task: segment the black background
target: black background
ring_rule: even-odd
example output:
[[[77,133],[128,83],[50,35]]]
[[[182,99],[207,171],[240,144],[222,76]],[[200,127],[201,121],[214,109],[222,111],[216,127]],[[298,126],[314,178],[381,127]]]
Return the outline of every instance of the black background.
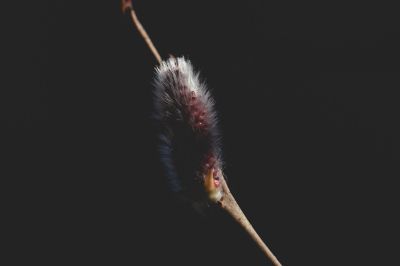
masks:
[[[296,3],[269,1],[247,2],[193,1],[135,1],[137,12],[164,59],[169,54],[188,57],[207,81],[216,100],[219,114],[227,176],[233,193],[256,229],[284,265],[397,265],[398,217],[398,188],[396,184],[400,155],[398,90],[400,83],[398,15],[395,8],[389,6]],[[53,1],[39,6],[33,20],[22,24],[32,44],[19,43],[20,47],[34,51],[24,66],[27,73],[17,77],[30,86],[16,86],[10,101],[2,96],[2,122],[12,129],[8,159],[18,158],[10,179],[17,180],[17,190],[27,197],[17,197],[23,218],[15,218],[18,232],[23,232],[13,241],[29,250],[36,248],[29,259],[56,265],[67,262],[79,265],[159,265],[159,259],[163,264],[182,265],[268,265],[266,259],[245,233],[224,214],[211,208],[207,218],[202,217],[175,199],[166,189],[158,159],[155,134],[150,117],[152,112],[152,79],[156,62],[126,16],[122,15],[118,1]]]

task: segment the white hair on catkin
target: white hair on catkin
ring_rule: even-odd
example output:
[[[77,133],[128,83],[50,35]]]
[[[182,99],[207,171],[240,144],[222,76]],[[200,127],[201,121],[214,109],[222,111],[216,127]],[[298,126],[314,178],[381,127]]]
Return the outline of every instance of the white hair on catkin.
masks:
[[[199,192],[198,182],[204,182],[204,177],[210,170],[221,171],[222,163],[220,152],[219,134],[216,114],[214,108],[214,102],[204,83],[200,82],[198,73],[194,71],[189,59],[172,57],[156,66],[156,73],[154,81],[155,90],[154,94],[155,116],[158,122],[160,134],[160,154],[171,189],[177,192],[189,190],[192,195],[194,191]]]

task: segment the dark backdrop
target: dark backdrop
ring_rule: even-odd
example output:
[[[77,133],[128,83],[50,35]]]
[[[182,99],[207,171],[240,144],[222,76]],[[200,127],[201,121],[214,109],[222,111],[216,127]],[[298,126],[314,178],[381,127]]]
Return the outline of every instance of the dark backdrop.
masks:
[[[387,6],[296,3],[269,1],[150,1],[134,1],[138,14],[162,55],[187,56],[202,73],[214,95],[223,134],[223,151],[231,189],[257,230],[284,265],[393,265],[397,262],[398,218],[398,188],[395,184],[400,156],[398,89],[400,85],[398,14],[395,9]],[[126,16],[122,15],[118,1],[76,1],[51,1],[40,13],[38,60],[31,65],[41,73],[29,72],[31,76],[41,78],[15,97],[17,106],[10,104],[8,122],[15,128],[22,127],[25,131],[11,150],[23,156],[24,161],[14,169],[28,171],[30,176],[39,176],[20,183],[28,191],[35,187],[34,197],[21,201],[29,225],[21,223],[25,233],[21,238],[40,250],[32,256],[32,261],[48,261],[54,266],[66,261],[78,265],[157,265],[161,264],[174,265],[267,265],[266,260],[247,235],[224,214],[212,209],[206,218],[199,216],[188,207],[176,201],[166,188],[156,150],[156,140],[150,117],[152,112],[152,79],[156,62]]]

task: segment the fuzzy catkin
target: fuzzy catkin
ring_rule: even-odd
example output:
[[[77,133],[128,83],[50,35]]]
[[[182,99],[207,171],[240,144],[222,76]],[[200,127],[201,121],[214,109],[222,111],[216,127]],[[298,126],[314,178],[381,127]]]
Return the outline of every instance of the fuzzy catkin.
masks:
[[[199,74],[194,71],[190,61],[183,58],[176,58],[172,57],[162,62],[157,68],[154,83],[154,100],[155,118],[159,127],[160,151],[161,160],[171,189],[175,192],[188,192],[193,197],[202,197],[204,190],[199,184],[204,184],[204,177],[212,170],[215,174],[216,181],[222,173],[222,163],[217,118],[214,106],[214,102],[205,84],[199,81]]]

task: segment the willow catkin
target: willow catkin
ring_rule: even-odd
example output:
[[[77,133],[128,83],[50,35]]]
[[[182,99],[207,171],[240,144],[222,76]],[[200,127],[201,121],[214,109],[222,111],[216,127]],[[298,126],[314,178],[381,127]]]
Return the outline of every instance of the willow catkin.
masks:
[[[172,190],[176,192],[182,192],[196,201],[207,199],[216,202],[221,199],[222,193],[220,181],[222,174],[222,163],[217,118],[214,106],[214,102],[205,84],[199,81],[199,74],[194,71],[190,61],[183,58],[171,58],[161,62],[157,68],[154,82],[155,90],[154,96],[155,116],[158,122],[160,134],[160,153],[166,176]]]

